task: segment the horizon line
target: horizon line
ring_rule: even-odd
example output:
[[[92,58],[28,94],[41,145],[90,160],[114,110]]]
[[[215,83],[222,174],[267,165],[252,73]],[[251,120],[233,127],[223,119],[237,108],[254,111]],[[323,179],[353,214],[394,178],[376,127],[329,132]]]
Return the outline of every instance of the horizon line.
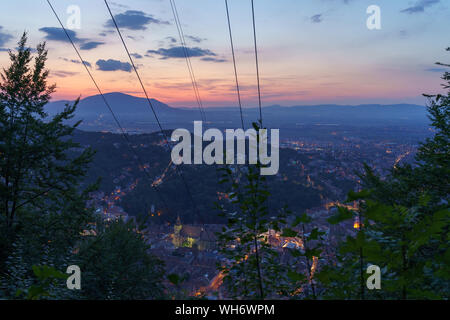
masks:
[[[276,103],[268,105],[262,106],[262,108],[279,107],[283,108],[304,107],[329,106],[344,107],[352,107],[375,106],[390,106],[407,105],[412,106],[427,107],[426,104],[423,105],[415,103],[408,103],[406,102],[400,103],[371,103],[349,104],[326,103],[308,104],[293,104],[289,105]],[[176,109],[196,109],[198,106],[173,106],[168,103],[162,101],[152,97],[150,99],[157,101],[166,105],[171,108]],[[104,95],[119,94],[130,97],[140,99],[147,99],[144,97],[138,96],[118,91],[105,92]],[[239,108],[238,104],[237,106],[230,105],[228,106],[207,106],[206,109],[218,109]],[[74,101],[77,99],[61,99],[55,100],[51,99],[48,103],[67,102]],[[86,100],[84,99],[100,96],[100,94],[96,94],[90,95],[83,97],[80,93],[79,97],[81,101]],[[255,106],[243,107],[243,109],[249,110],[259,108],[256,104]]]

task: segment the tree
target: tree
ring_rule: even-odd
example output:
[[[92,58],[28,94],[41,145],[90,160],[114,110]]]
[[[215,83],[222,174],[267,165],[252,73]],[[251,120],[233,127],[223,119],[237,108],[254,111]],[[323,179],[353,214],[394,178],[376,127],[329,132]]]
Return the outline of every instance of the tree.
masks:
[[[74,116],[79,99],[51,118],[47,116],[44,109],[55,89],[55,85],[47,85],[49,70],[45,69],[47,54],[45,43],[37,45],[37,54],[33,61],[30,49],[26,47],[27,37],[25,32],[19,41],[17,52],[9,52],[11,63],[1,74],[0,91],[0,286],[0,296],[10,298],[31,298],[56,299],[79,298],[157,298],[161,292],[161,277],[160,261],[147,253],[148,247],[141,235],[131,225],[118,222],[103,224],[102,217],[94,215],[93,208],[86,208],[90,192],[96,189],[97,184],[86,186],[83,182],[94,154],[92,150],[72,141],[73,134],[80,122],[76,122],[72,125],[67,124]],[[61,274],[70,265],[78,263],[82,266],[81,270],[91,282],[82,293],[68,290]],[[86,235],[97,234],[93,239]],[[104,283],[95,279],[104,279]]]
[[[319,295],[316,279],[314,277],[318,267],[323,250],[323,246],[324,236],[326,232],[320,231],[318,227],[311,225],[312,219],[305,212],[301,215],[296,217],[292,224],[292,228],[284,228],[282,236],[291,238],[294,237],[302,240],[300,245],[293,248],[289,248],[289,254],[295,258],[295,262],[291,264],[288,272],[288,276],[292,284],[288,294],[295,298],[317,299]]]
[[[424,95],[429,101],[428,109],[429,117],[435,135],[422,143],[415,157],[416,162],[414,166],[406,165],[394,168],[386,180],[382,182],[367,166],[364,178],[366,188],[372,190],[370,199],[392,207],[398,216],[406,218],[399,223],[407,224],[406,228],[410,230],[402,240],[406,242],[403,249],[403,253],[413,250],[407,254],[403,266],[417,268],[416,274],[421,276],[423,288],[423,296],[432,296],[431,291],[442,297],[448,297],[450,275],[444,266],[450,264],[449,235],[450,217],[449,213],[450,177],[450,74],[447,70],[441,78],[446,82],[441,85],[446,90],[446,94]],[[410,294],[415,296],[420,295],[421,290],[418,288]],[[450,64],[438,63],[436,64],[449,68]],[[391,230],[398,235],[398,230]],[[403,298],[408,293],[403,292]],[[446,49],[450,52],[450,48]]]
[[[164,271],[162,262],[148,253],[149,247],[143,240],[143,236],[134,229],[134,225],[130,222],[126,223],[121,220],[115,220],[110,222],[99,223],[97,227],[97,234],[86,241],[79,247],[77,262],[83,272],[82,296],[88,299],[157,299],[163,297],[163,289],[162,282]]]
[[[60,212],[81,198],[81,194],[74,191],[79,183],[79,178],[86,172],[87,166],[93,155],[93,150],[85,149],[78,155],[74,157],[69,157],[69,151],[81,147],[66,137],[71,135],[79,123],[69,126],[62,122],[72,118],[78,101],[72,106],[66,105],[65,110],[49,120],[44,110],[44,105],[48,103],[51,95],[55,89],[55,85],[47,86],[47,79],[49,71],[45,69],[47,54],[45,43],[38,45],[34,65],[30,66],[32,61],[31,50],[26,47],[27,38],[25,32],[18,44],[17,53],[10,52],[11,65],[1,73],[0,94],[0,164],[1,169],[0,184],[0,210],[2,214],[2,224],[8,235],[12,232],[19,229],[19,215],[38,207],[43,212],[47,212],[51,208],[57,206]]]
[[[358,268],[355,262],[359,260],[360,286],[361,293],[358,298],[364,298],[364,278],[362,272],[369,262],[381,267],[384,289],[382,293],[371,293],[370,297],[402,299],[437,299],[448,298],[450,285],[450,273],[447,268],[450,263],[450,245],[449,230],[450,222],[449,199],[450,156],[449,143],[450,116],[449,112],[450,90],[444,95],[425,95],[429,100],[428,112],[435,134],[421,145],[415,158],[416,164],[394,167],[388,176],[383,179],[375,174],[369,166],[365,165],[365,171],[361,176],[365,190],[358,193],[350,192],[348,201],[360,200],[359,210],[341,214],[346,208],[340,208],[340,213],[328,221],[334,224],[358,216],[360,225],[355,236],[349,236],[341,245],[339,255],[340,264],[335,272],[329,270],[322,276],[330,288],[335,288],[342,284],[342,279],[351,280]],[[446,71],[443,78],[447,83],[442,86],[446,89],[450,89],[450,74]],[[347,297],[354,298],[354,285],[349,292]],[[448,68],[450,65],[440,63]]]
[[[228,167],[220,169],[222,173],[220,183],[228,187],[227,193],[232,207],[219,203],[220,216],[227,218],[227,224],[219,235],[220,251],[226,258],[226,262],[218,266],[220,271],[224,276],[223,281],[230,295],[235,298],[248,299],[260,299],[277,297],[282,292],[287,292],[286,287],[288,283],[287,270],[284,265],[279,263],[279,253],[270,244],[268,240],[270,231],[281,231],[280,226],[286,222],[282,211],[269,218],[268,198],[270,194],[265,176],[260,176],[261,162],[254,165],[247,165],[241,172],[239,177],[234,176],[232,170]],[[255,123],[253,125],[257,133],[257,139],[259,139],[259,125]]]
[[[73,118],[78,100],[72,105],[67,104],[64,110],[52,118],[48,117],[44,109],[55,89],[55,85],[48,85],[47,80],[50,71],[45,68],[47,53],[44,43],[38,45],[35,58],[31,54],[31,49],[26,46],[27,36],[24,32],[18,44],[17,52],[9,52],[11,64],[1,72],[0,93],[0,225],[2,236],[0,240],[1,256],[0,274],[4,274],[4,263],[12,251],[14,242],[26,242],[28,255],[23,257],[28,265],[28,273],[32,273],[31,266],[39,261],[43,254],[43,243],[57,257],[56,251],[66,254],[69,247],[74,245],[80,239],[80,233],[92,219],[91,211],[84,208],[90,188],[81,191],[80,184],[94,153],[90,148],[83,148],[69,139],[80,122],[67,126],[67,121]]]

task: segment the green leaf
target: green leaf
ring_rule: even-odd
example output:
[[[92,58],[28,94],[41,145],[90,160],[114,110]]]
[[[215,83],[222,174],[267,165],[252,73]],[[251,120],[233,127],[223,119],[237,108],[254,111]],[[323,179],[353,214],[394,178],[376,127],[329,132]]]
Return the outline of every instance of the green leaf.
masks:
[[[297,226],[298,224],[303,223],[305,224],[311,222],[312,219],[305,213],[304,212],[301,216],[297,217],[293,223],[293,227]]]
[[[309,237],[307,238],[310,240],[316,240],[322,235],[326,233],[322,232],[319,232],[318,228],[314,228],[311,232]]]
[[[370,195],[370,191],[368,190],[363,190],[359,192],[356,192],[352,190],[348,193],[346,202],[350,202],[358,200],[365,199]]]
[[[27,298],[31,300],[36,300],[40,298],[42,296],[47,296],[49,295],[44,289],[42,286],[36,286],[34,285],[30,287],[28,291],[28,295]]]
[[[181,281],[179,280],[181,280],[179,276],[180,275],[174,274],[169,274],[167,277],[169,281],[173,284],[177,286],[178,285],[179,285]]]
[[[297,281],[301,281],[302,282],[306,280],[306,276],[303,274],[299,273],[289,270],[287,274],[290,279],[297,282]]]
[[[356,238],[356,244],[360,247],[364,247],[364,246],[366,243],[366,239],[365,232],[362,230],[360,230],[357,235]]]
[[[312,259],[315,255],[315,257],[319,257],[322,251],[320,248],[315,248],[311,249],[306,249],[304,254],[308,259]]]
[[[388,206],[378,202],[368,201],[367,202],[367,207],[365,212],[365,216],[369,219],[374,221],[387,222],[390,217],[395,217],[396,219],[397,215],[393,215],[391,214],[393,209],[391,206]]]
[[[38,266],[33,264],[32,269],[37,278],[41,280],[52,279],[67,279],[68,275],[64,273],[61,272],[53,267],[50,267],[46,265]]]
[[[289,228],[285,228],[284,227],[283,232],[281,236],[286,237],[295,237],[299,234],[297,232]]]
[[[333,225],[337,224],[346,220],[352,219],[353,217],[353,212],[350,210],[344,207],[338,206],[338,212],[334,215],[327,219],[328,222]]]
[[[304,252],[303,254],[300,250],[296,249],[290,249],[289,251],[292,256],[295,257],[299,257],[304,256]]]

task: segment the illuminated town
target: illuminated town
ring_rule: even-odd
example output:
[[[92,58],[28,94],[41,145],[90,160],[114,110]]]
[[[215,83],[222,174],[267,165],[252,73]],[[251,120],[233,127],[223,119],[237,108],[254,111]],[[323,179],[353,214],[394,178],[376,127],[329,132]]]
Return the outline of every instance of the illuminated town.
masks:
[[[357,209],[357,203],[344,203],[345,193],[340,183],[356,187],[359,181],[356,171],[361,168],[362,161],[369,159],[373,169],[382,174],[402,161],[410,161],[418,145],[396,143],[390,142],[363,143],[359,138],[344,136],[339,143],[327,141],[301,140],[287,139],[281,142],[281,148],[294,151],[289,158],[285,158],[286,166],[293,170],[295,174],[285,174],[281,172],[274,178],[284,182],[289,181],[307,186],[328,195],[320,195],[320,204],[305,211],[313,217],[321,231],[325,231],[328,245],[333,246],[339,238],[360,227],[358,219],[344,227],[331,227],[324,220],[333,213],[338,205],[353,210]],[[225,258],[219,253],[216,233],[220,232],[224,225],[219,223],[194,224],[184,223],[179,214],[175,220],[164,221],[164,208],[154,203],[148,207],[146,214],[150,222],[143,235],[150,247],[150,251],[164,261],[167,274],[187,275],[182,287],[187,296],[204,296],[210,299],[225,298],[226,294],[221,286],[223,274],[217,270],[217,265],[226,263]],[[91,203],[105,219],[115,219],[134,220],[136,213],[126,212],[122,205],[122,199],[135,190],[143,178],[134,176],[132,167],[126,166],[111,178],[115,186],[111,192],[94,192]],[[280,253],[282,259],[294,259],[289,253],[290,248],[303,248],[302,238],[287,238],[272,230],[263,237],[267,242]],[[161,173],[155,175],[152,187],[163,186],[167,178],[175,176],[175,166],[170,160],[166,165],[160,164]],[[310,281],[314,281],[314,272],[319,266],[316,256],[310,268]],[[217,192],[217,200],[230,201],[229,193]],[[149,148],[145,143],[135,144],[137,150]],[[164,140],[158,139],[152,145],[164,146]],[[141,173],[151,165],[147,163],[138,168]],[[113,143],[115,149],[121,149],[120,143]],[[331,137],[337,137],[337,132],[331,132]],[[157,223],[151,223],[152,219],[159,219]],[[322,259],[334,259],[322,255]],[[303,272],[307,271],[307,266],[303,265]],[[298,288],[300,293],[304,288]]]

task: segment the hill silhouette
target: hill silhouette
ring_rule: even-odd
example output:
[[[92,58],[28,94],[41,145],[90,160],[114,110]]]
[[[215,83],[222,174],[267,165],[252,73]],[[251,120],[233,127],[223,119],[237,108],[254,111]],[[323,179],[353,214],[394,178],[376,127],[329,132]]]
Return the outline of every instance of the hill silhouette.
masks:
[[[388,125],[411,126],[427,126],[429,121],[426,115],[426,107],[410,104],[381,105],[377,104],[357,105],[339,105],[327,104],[321,105],[293,106],[289,107],[274,105],[264,107],[263,112],[264,125],[273,128],[296,128],[300,125],[329,125],[352,126],[379,126]],[[105,93],[106,99],[117,116],[128,123],[140,128],[140,123],[146,123],[147,127],[142,128],[145,132],[149,132],[158,130],[154,123],[155,119],[146,99],[118,92]],[[111,127],[112,118],[100,94],[82,98],[76,111],[76,118],[83,119],[84,123],[91,122],[90,128],[83,128],[89,130],[103,130],[107,121]],[[180,127],[191,128],[193,120],[202,120],[198,108],[175,108],[155,99],[151,99],[152,104],[161,122],[165,122],[164,129]],[[205,108],[206,119],[210,122],[209,127],[226,128],[240,128],[240,114],[237,107]],[[245,108],[243,112],[245,127],[250,128],[252,122],[259,118],[258,108]],[[71,101],[56,101],[48,104],[45,109],[50,115],[63,110],[64,104]]]
[[[137,114],[141,114],[150,111],[147,99],[126,94],[118,92],[112,92],[103,94],[115,113]],[[78,115],[83,116],[89,114],[99,114],[108,111],[102,97],[99,95],[92,95],[94,96],[89,96],[80,100],[77,111]],[[175,109],[155,99],[150,99],[151,102],[157,113],[172,113],[176,111]],[[60,111],[66,103],[72,103],[73,101],[61,100],[50,103],[46,110],[51,113],[56,111]]]

